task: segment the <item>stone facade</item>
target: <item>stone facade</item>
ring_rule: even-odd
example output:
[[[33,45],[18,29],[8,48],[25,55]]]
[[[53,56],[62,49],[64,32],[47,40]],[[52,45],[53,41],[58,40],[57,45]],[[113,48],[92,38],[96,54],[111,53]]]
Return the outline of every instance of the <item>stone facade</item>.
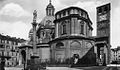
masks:
[[[110,56],[111,58],[110,51],[110,46],[111,48],[110,41],[110,12],[111,6],[110,8],[110,4],[111,3],[107,4],[97,7],[97,37],[95,38],[96,40],[97,56],[98,61],[99,59],[98,63],[103,64],[101,65],[105,64],[109,64],[110,62]]]
[[[90,19],[88,14],[85,10],[78,7],[69,7],[59,11],[54,15],[55,8],[54,7],[50,2],[47,7],[46,10],[46,15],[43,19],[39,24],[37,30],[37,52],[39,56],[40,61],[44,62],[47,60],[52,62],[56,61],[60,62],[64,62],[68,59],[71,59],[75,53],[79,55],[79,57],[81,65],[84,64],[91,65],[95,65],[100,63],[105,64],[109,64],[109,60],[110,40],[110,27],[106,25],[108,21],[102,20],[98,17],[102,15],[97,15],[97,21],[98,19],[97,26],[97,36],[95,37],[92,36],[92,29],[93,31],[92,24],[93,24]],[[31,43],[32,45],[32,29],[30,32]],[[101,31],[101,28],[104,28],[104,26],[107,26],[105,30]],[[107,17],[110,18],[110,13],[109,14],[108,12]],[[105,25],[101,24],[105,21]],[[104,37],[104,33],[106,34]],[[109,32],[105,31],[108,30]]]
[[[57,12],[55,15],[55,21],[54,19],[55,27],[55,40],[54,38],[51,42],[50,40],[51,52],[51,58],[57,61],[63,62],[67,59],[68,59],[72,58],[74,54],[78,54],[82,64],[82,60],[86,58],[87,59],[86,61],[92,60],[93,57],[95,59],[95,51],[93,50],[91,51],[90,49],[95,47],[94,37],[93,39],[92,36],[92,30],[93,30],[92,26],[92,22],[90,20],[88,15],[86,11],[80,8],[76,7],[70,7],[68,8],[67,8]],[[90,59],[88,56],[90,55],[86,55],[90,50],[92,56],[93,53],[94,57],[93,55]],[[90,64],[95,64],[95,62],[90,62],[92,63]],[[83,63],[86,64],[88,63]]]
[[[51,3],[51,2],[47,5],[46,10],[46,15],[43,19],[38,25],[37,32],[37,49],[40,61],[43,62],[50,61],[50,54],[51,56],[50,52],[50,48],[49,41],[50,41],[54,38],[54,34],[55,26],[53,22],[55,18],[54,15],[55,8],[54,7]]]
[[[68,58],[74,57],[72,56],[75,54],[79,54],[79,58],[82,58],[93,46],[94,48],[94,41],[81,39],[78,39],[74,38],[76,39],[67,40],[63,40],[57,41],[52,44],[51,43],[51,47],[52,53],[51,54],[53,59],[57,60],[61,59],[63,61]]]

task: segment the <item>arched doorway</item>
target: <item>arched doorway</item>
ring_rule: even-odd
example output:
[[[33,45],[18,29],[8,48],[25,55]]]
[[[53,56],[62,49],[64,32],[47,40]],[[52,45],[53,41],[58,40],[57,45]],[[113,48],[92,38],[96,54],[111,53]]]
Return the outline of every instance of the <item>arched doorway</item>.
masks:
[[[59,41],[56,45],[55,58],[57,62],[63,62],[65,59],[65,48],[64,43],[60,42]]]
[[[80,58],[81,56],[81,43],[79,41],[75,40],[71,42],[70,47],[70,57],[73,57],[73,55],[78,54]]]
[[[26,51],[24,50],[21,51],[22,58],[22,62],[23,64],[26,60]]]

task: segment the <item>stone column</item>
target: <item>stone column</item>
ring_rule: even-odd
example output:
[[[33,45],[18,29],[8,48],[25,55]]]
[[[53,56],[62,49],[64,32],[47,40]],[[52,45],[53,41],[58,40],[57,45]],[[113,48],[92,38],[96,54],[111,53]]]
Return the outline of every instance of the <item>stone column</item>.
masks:
[[[33,20],[32,24],[33,28],[33,55],[36,55],[37,54],[36,49],[36,27],[37,25],[36,20],[37,16],[37,12],[38,11],[34,10],[33,15]]]

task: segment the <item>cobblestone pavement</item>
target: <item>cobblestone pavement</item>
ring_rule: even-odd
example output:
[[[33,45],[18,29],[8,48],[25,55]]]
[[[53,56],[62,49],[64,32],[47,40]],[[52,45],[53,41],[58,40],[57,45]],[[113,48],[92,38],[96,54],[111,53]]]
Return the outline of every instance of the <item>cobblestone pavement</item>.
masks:
[[[82,70],[84,69],[79,69],[66,67],[47,67],[46,66],[47,70]]]
[[[108,67],[102,66],[94,66],[92,67],[79,67],[75,68],[63,67],[46,67],[47,70],[120,70],[120,67],[106,66]],[[9,67],[5,67],[5,70],[22,70],[23,68]]]
[[[107,67],[103,66],[93,66],[91,67],[78,67],[74,68],[64,67],[47,67],[48,70],[102,70]]]
[[[102,70],[120,70],[118,67],[107,67]]]
[[[88,70],[104,70],[102,69],[106,68],[106,66],[93,66],[89,67],[77,67],[77,69]]]

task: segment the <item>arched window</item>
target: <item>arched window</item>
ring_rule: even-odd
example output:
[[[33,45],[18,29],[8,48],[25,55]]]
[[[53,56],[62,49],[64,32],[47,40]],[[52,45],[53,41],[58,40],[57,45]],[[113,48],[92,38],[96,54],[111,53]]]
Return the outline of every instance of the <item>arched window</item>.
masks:
[[[64,44],[61,42],[59,42],[56,44],[56,48],[63,48]]]
[[[51,9],[49,9],[49,13],[50,17],[52,14],[51,13]]]
[[[80,22],[81,26],[80,24],[81,28],[81,30],[80,34],[84,34],[84,22],[82,21]]]
[[[46,23],[47,25],[51,25],[51,21],[49,20],[47,20]]]
[[[41,31],[40,33],[41,33],[40,37],[43,38],[45,37],[45,31]]]
[[[71,41],[71,48],[80,48],[81,47],[81,43],[77,41],[73,41],[72,43]]]
[[[93,46],[91,42],[87,42],[86,44],[86,48],[91,48]]]

